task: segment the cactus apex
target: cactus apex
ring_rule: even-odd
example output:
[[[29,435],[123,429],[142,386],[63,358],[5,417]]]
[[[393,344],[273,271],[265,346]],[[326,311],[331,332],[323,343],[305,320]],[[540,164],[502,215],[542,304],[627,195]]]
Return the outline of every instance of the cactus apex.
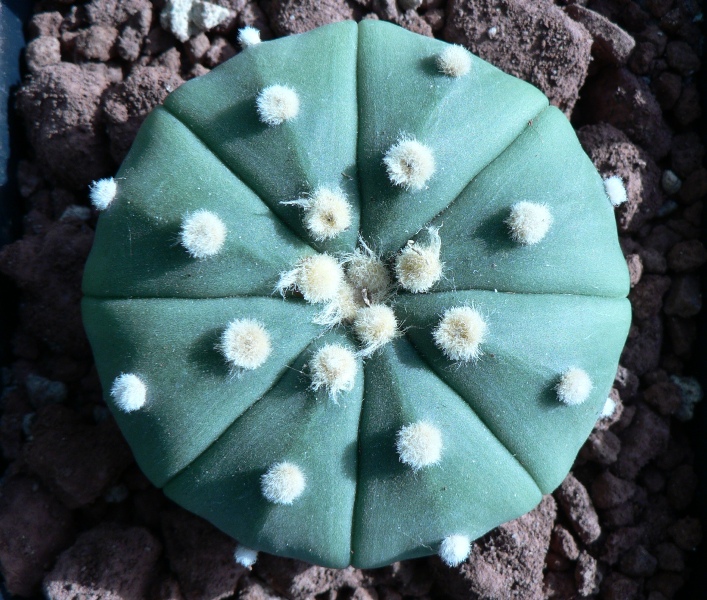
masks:
[[[263,324],[253,319],[243,318],[231,321],[222,334],[218,348],[232,367],[236,369],[252,370],[262,366],[271,353],[272,347],[269,334]]]
[[[515,204],[511,207],[510,215],[505,222],[508,226],[510,235],[513,241],[525,245],[533,245],[538,243],[546,236],[553,222],[553,218],[546,204],[527,202],[529,201],[522,201]]]
[[[92,182],[89,188],[89,196],[92,204],[97,210],[102,211],[106,209],[113,201],[117,193],[117,184],[114,178],[111,177]]]
[[[276,290],[283,294],[288,289],[295,289],[301,293],[306,301],[310,303],[321,303],[335,301],[344,282],[344,275],[342,267],[335,258],[327,254],[318,254],[307,257],[300,261],[294,269],[281,274]]]
[[[294,205],[302,207],[305,213],[304,222],[306,228],[316,241],[322,241],[332,238],[349,228],[352,221],[351,207],[344,193],[340,190],[321,187],[307,197],[291,201],[281,202],[285,205]]]
[[[392,284],[388,270],[383,262],[363,240],[359,237],[359,247],[352,253],[346,255],[342,258],[342,262],[345,266],[347,280],[355,289],[363,294],[363,289],[370,302],[377,303],[385,301],[392,289]]]
[[[396,438],[396,448],[400,461],[411,467],[415,471],[427,466],[434,465],[440,461],[443,444],[440,430],[426,421],[419,421],[402,427],[398,432]]]
[[[480,347],[485,338],[488,327],[482,315],[477,309],[467,306],[460,306],[447,309],[433,332],[433,337],[436,344],[448,359],[455,361],[476,361],[481,354]]]
[[[582,404],[588,398],[593,386],[593,384],[589,376],[582,368],[572,367],[565,371],[556,387],[557,394],[560,401],[571,406]]]
[[[607,196],[612,206],[617,207],[626,202],[628,198],[626,190],[623,181],[620,177],[615,175],[604,179],[604,185]]]
[[[280,125],[284,122],[295,118],[299,114],[300,103],[298,95],[292,88],[278,84],[265,87],[257,96],[256,105],[259,117],[262,122],[270,126]]]
[[[329,329],[340,324],[353,321],[356,315],[356,312],[362,304],[362,296],[357,289],[347,283],[343,283],[339,289],[338,293],[335,299],[327,303],[323,311],[314,318],[313,322]]]
[[[237,563],[244,567],[249,569],[255,564],[257,560],[258,552],[241,544],[238,544],[234,552],[234,559]]]
[[[354,353],[346,347],[335,344],[328,344],[321,347],[312,358],[310,368],[312,380],[311,387],[316,391],[324,387],[329,393],[331,398],[335,400],[340,392],[352,390],[358,370],[358,365]]]
[[[202,209],[185,216],[180,230],[179,239],[182,245],[193,258],[202,259],[210,257],[219,253],[223,246],[227,235],[227,228],[221,219],[212,212]]]
[[[356,313],[353,325],[355,333],[364,346],[359,353],[363,357],[367,357],[374,353],[377,349],[390,342],[398,333],[397,329],[398,323],[394,312],[389,306],[382,304],[379,304],[360,308]]]
[[[430,148],[411,137],[402,137],[399,141],[388,149],[383,160],[391,183],[409,190],[421,190],[433,175],[435,171],[435,159]]]
[[[133,412],[145,406],[147,389],[145,384],[140,377],[132,373],[123,373],[114,380],[110,393],[119,409],[125,412]]]
[[[426,292],[441,278],[443,266],[440,260],[441,240],[437,228],[428,227],[429,241],[425,244],[417,244],[411,239],[396,258],[395,271],[399,284],[404,288],[414,293]]]
[[[304,492],[306,485],[306,479],[300,467],[293,463],[285,461],[271,465],[267,472],[261,478],[261,490],[265,498],[269,501],[276,504],[290,505]]]
[[[471,550],[471,541],[468,536],[455,534],[445,537],[441,543],[438,554],[443,562],[448,566],[452,567],[456,567],[467,559]]]
[[[242,48],[245,49],[249,47],[254,46],[261,43],[260,32],[256,27],[247,26],[239,30],[238,35],[238,41]]]
[[[436,63],[439,70],[446,75],[457,78],[466,75],[470,72],[472,64],[471,54],[462,46],[457,44],[446,47],[436,58]]]

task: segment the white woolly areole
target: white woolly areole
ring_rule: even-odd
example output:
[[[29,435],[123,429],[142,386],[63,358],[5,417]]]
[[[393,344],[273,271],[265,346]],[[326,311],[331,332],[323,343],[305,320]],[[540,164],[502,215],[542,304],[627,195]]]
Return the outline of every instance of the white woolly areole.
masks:
[[[615,207],[617,207],[626,202],[628,198],[626,190],[622,180],[619,176],[612,176],[604,180],[604,185],[607,196],[611,204]]]
[[[396,446],[400,461],[406,464],[416,471],[424,467],[438,463],[441,458],[442,446],[442,436],[440,430],[426,421],[420,421],[402,427],[397,433]]]
[[[336,259],[327,254],[319,254],[305,258],[291,271],[281,274],[276,290],[283,294],[288,289],[297,289],[308,303],[321,303],[334,301],[337,297],[340,289],[344,282],[344,274],[343,269]]]
[[[89,195],[92,205],[99,211],[105,210],[112,202],[114,200],[117,193],[117,182],[112,178],[106,178],[92,182],[89,188]]]
[[[297,93],[290,87],[279,85],[272,85],[263,89],[259,94],[256,101],[256,105],[260,120],[264,123],[270,126],[280,125],[284,122],[295,118],[299,114],[300,102]]]
[[[462,77],[470,72],[472,64],[472,58],[470,52],[460,45],[451,45],[446,48],[436,58],[437,67],[442,73],[451,77]]]
[[[383,302],[390,293],[392,288],[392,283],[388,270],[382,260],[360,239],[360,247],[343,259],[348,282],[355,288],[361,292],[365,291],[366,296],[371,303]]]
[[[132,373],[125,373],[120,375],[115,379],[111,388],[110,394],[118,408],[125,412],[133,412],[145,406],[147,389],[144,383],[140,377]]]
[[[258,553],[257,551],[239,544],[236,548],[234,554],[234,559],[237,563],[246,568],[250,568],[255,564],[257,560]]]
[[[378,304],[367,307],[360,308],[356,313],[353,325],[355,333],[363,345],[360,355],[364,357],[369,356],[374,353],[377,349],[388,343],[396,336],[398,323],[393,310],[389,306],[382,304]]]
[[[270,336],[263,324],[256,320],[247,318],[242,318],[230,322],[222,334],[220,341],[219,348],[230,365],[240,369],[252,370],[262,366],[272,352]]]
[[[414,293],[427,292],[442,276],[443,265],[440,260],[441,242],[437,228],[428,228],[429,240],[427,244],[420,244],[410,240],[407,245],[396,258],[395,267],[395,273],[399,284],[404,288]]]
[[[301,207],[305,210],[304,225],[315,240],[320,241],[332,238],[349,228],[352,222],[351,207],[344,194],[339,190],[333,190],[326,188],[319,188],[309,197],[293,201],[281,202],[286,205],[296,205]]]
[[[261,43],[260,32],[258,29],[250,26],[247,26],[239,30],[238,35],[238,41],[241,47],[244,49]]]
[[[400,186],[408,190],[419,190],[423,188],[435,171],[435,161],[431,149],[414,139],[410,138],[403,138],[388,149],[383,160],[390,181],[395,185]]]
[[[353,321],[357,311],[363,304],[363,298],[361,292],[347,283],[343,283],[339,289],[336,298],[326,304],[323,310],[313,320],[314,323],[330,328],[340,324]]]
[[[354,353],[346,347],[335,344],[327,344],[318,349],[310,362],[310,370],[312,379],[311,388],[316,391],[324,387],[334,399],[341,392],[352,391],[358,369],[358,364]]]
[[[464,535],[451,535],[444,538],[440,546],[438,554],[442,561],[447,565],[451,567],[456,567],[467,559],[471,551],[471,541],[469,537]]]
[[[227,235],[227,228],[221,219],[211,211],[201,209],[184,217],[180,231],[179,238],[182,245],[193,258],[202,259],[210,257],[219,253],[223,246]]]
[[[461,306],[449,309],[445,312],[438,326],[433,332],[434,341],[447,358],[454,361],[476,361],[481,354],[480,347],[484,340],[487,330],[487,324],[479,311],[469,306]]]
[[[306,486],[306,479],[301,469],[293,463],[283,461],[272,465],[268,470],[261,478],[261,490],[265,498],[272,503],[287,505],[291,505],[303,492]]]
[[[515,204],[511,207],[510,215],[505,222],[508,226],[510,235],[513,241],[525,245],[533,245],[538,243],[546,236],[553,222],[553,217],[549,210],[548,206],[544,204],[522,201]]]
[[[562,375],[559,382],[556,387],[557,394],[560,401],[568,405],[572,406],[581,404],[587,400],[593,387],[593,384],[589,376],[583,369],[575,367],[571,367]]]
[[[616,409],[616,402],[610,397],[608,397],[602,409],[600,416],[603,420],[604,419],[611,417],[614,413]]]

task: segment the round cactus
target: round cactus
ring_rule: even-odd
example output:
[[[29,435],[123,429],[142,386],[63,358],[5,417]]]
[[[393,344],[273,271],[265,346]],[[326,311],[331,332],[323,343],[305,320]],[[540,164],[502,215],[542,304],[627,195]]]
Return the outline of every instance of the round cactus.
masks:
[[[604,406],[629,325],[628,278],[605,188],[566,119],[537,89],[500,71],[459,47],[413,34],[385,22],[341,23],[271,42],[245,43],[243,52],[209,74],[182,86],[148,117],[116,178],[95,183],[92,194],[101,213],[84,280],[83,315],[108,403],[145,474],[172,499],[240,540],[249,565],[260,550],[331,566],[374,567],[435,552],[451,566],[465,560],[473,540],[499,524],[529,511],[562,481]]]

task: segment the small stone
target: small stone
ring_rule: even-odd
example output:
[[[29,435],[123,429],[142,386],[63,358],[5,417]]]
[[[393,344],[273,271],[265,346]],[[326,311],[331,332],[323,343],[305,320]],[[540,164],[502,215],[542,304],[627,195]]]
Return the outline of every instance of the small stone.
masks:
[[[549,571],[561,572],[570,570],[573,566],[573,562],[561,555],[555,553],[549,550],[546,557],[546,566]]]
[[[550,571],[545,576],[543,592],[543,598],[554,599],[560,600],[575,597],[576,593],[576,589],[573,574],[567,573],[562,573]]]
[[[35,408],[40,408],[47,405],[61,403],[66,400],[68,393],[66,384],[60,381],[53,381],[35,374],[29,374],[25,380],[25,384],[29,398]]]
[[[643,271],[643,263],[640,254],[629,254],[626,258],[627,265],[629,270],[629,275],[631,287],[633,287],[640,281]]]
[[[495,0],[453,0],[447,4],[446,23],[443,36],[447,41],[463,45],[482,58],[505,71],[537,86],[549,97],[552,104],[567,112],[572,110],[586,76],[591,56],[592,39],[588,31],[551,2],[529,2],[525,0],[512,0],[505,2],[502,17]]]
[[[95,426],[82,422],[73,411],[60,404],[50,404],[38,410],[37,419],[32,429],[33,440],[24,447],[24,459],[28,468],[39,476],[42,480],[67,507],[74,508],[85,506],[96,500],[133,460],[129,449],[113,420]]]
[[[672,382],[667,381],[655,383],[644,391],[644,401],[652,407],[656,409],[661,415],[672,415],[680,408],[682,401],[679,388]]]
[[[585,459],[603,465],[609,465],[614,463],[617,459],[621,447],[621,443],[619,437],[609,430],[595,430],[590,436],[580,452],[580,456]]]
[[[65,507],[34,478],[23,476],[6,476],[0,485],[0,573],[9,592],[14,595],[25,597],[39,597],[39,588],[47,565],[51,564],[58,553],[70,544],[74,535],[74,526],[71,512]]]
[[[585,551],[580,552],[575,571],[575,579],[578,594],[582,597],[590,596],[599,592],[599,588],[602,578],[601,572],[599,571],[597,560]]]
[[[28,25],[28,33],[30,38],[34,38],[44,36],[58,38],[60,33],[60,29],[63,19],[62,13],[56,11],[41,12],[32,16]]]
[[[577,543],[569,530],[560,524],[556,524],[553,529],[550,543],[550,547],[561,556],[572,561],[576,560],[579,555],[579,549]]]
[[[53,37],[45,36],[40,36],[29,42],[25,50],[25,57],[29,71],[34,73],[38,70],[49,65],[58,64],[61,60],[61,52],[59,40]]]
[[[603,552],[600,559],[610,565],[615,565],[623,554],[631,548],[642,542],[645,537],[645,530],[641,527],[625,527],[610,533],[605,542]]]
[[[629,576],[636,577],[649,577],[655,573],[658,562],[656,558],[648,552],[643,545],[637,545],[629,550],[621,559],[620,564],[620,568],[623,573]]]
[[[698,380],[693,377],[682,377],[673,375],[670,380],[677,385],[680,389],[682,401],[682,405],[675,415],[677,419],[684,422],[693,418],[694,414],[694,406],[703,399],[703,390]]]
[[[601,588],[603,600],[634,600],[638,597],[640,586],[640,582],[617,573],[613,572],[604,580]]]
[[[662,109],[667,110],[672,109],[680,97],[682,89],[682,77],[674,72],[664,71],[652,82],[656,97]]]
[[[598,60],[617,65],[625,64],[634,49],[636,44],[632,36],[608,19],[600,14],[584,7],[575,4],[567,6],[566,11],[568,15],[586,28],[593,38],[592,52]]]
[[[203,57],[204,64],[208,67],[211,68],[215,67],[236,55],[236,49],[223,37],[216,37],[213,41],[210,47]]]
[[[692,84],[684,87],[679,99],[675,105],[673,110],[673,114],[678,124],[684,127],[691,124],[702,116],[702,112],[699,92],[696,85]]]
[[[433,32],[438,32],[444,27],[445,21],[445,12],[441,9],[433,9],[428,11],[423,15],[423,19],[428,23],[430,27]]]
[[[646,319],[658,315],[663,305],[663,298],[670,288],[671,284],[671,279],[666,276],[647,274],[641,280],[630,292],[629,297],[632,304],[634,317],[638,319]]]
[[[184,48],[187,56],[192,63],[198,63],[204,56],[209,49],[211,45],[209,38],[203,32],[193,37],[184,44]]]
[[[608,471],[604,471],[592,481],[591,492],[591,496],[595,506],[601,509],[611,508],[624,503],[632,498],[636,492],[636,485],[632,482],[621,479],[617,477]]]
[[[644,41],[636,44],[635,48],[629,60],[628,65],[632,72],[638,75],[646,75],[651,71],[654,61],[658,55],[658,51],[655,45],[650,42]]]
[[[673,284],[665,302],[664,308],[664,312],[669,315],[676,315],[682,317],[692,317],[698,314],[701,310],[702,302],[699,277],[688,275],[675,278]]]
[[[162,514],[162,531],[164,536],[166,557],[172,570],[177,576],[182,591],[186,600],[213,600],[231,597],[245,569],[233,559],[236,544],[232,539],[204,520],[181,509],[174,509]]]
[[[666,169],[663,173],[661,179],[661,185],[663,189],[666,193],[670,195],[674,195],[678,193],[681,187],[682,183],[680,179],[672,170]]]
[[[683,41],[678,40],[669,42],[666,49],[666,57],[669,66],[684,76],[688,76],[693,74],[700,69],[701,63],[699,57],[688,43]]]
[[[667,418],[660,416],[643,404],[639,403],[632,424],[621,434],[622,444],[622,450],[613,469],[617,476],[630,481],[634,479],[642,468],[666,449],[670,434],[670,428]]]
[[[701,523],[696,517],[686,517],[675,522],[672,526],[668,528],[668,533],[677,546],[686,551],[694,551],[700,543],[702,539]]]
[[[636,396],[640,382],[638,377],[628,369],[621,365],[618,366],[614,384],[621,398],[631,399]]]
[[[556,491],[555,495],[565,514],[582,541],[586,544],[594,542],[601,533],[598,517],[586,488],[570,473]]]
[[[676,272],[683,272],[696,270],[707,262],[707,250],[699,240],[688,240],[677,244],[671,249],[667,256],[667,263],[669,268]]]
[[[75,40],[75,53],[80,59],[93,60],[102,62],[106,62],[112,58],[113,54],[112,50],[118,37],[118,30],[113,27],[98,25],[93,25],[90,27],[80,31]]]
[[[684,552],[674,544],[670,542],[666,542],[657,545],[654,550],[654,553],[658,561],[658,565],[661,570],[679,572],[684,570],[685,564]]]
[[[647,83],[625,68],[609,68],[601,71],[593,81],[593,85],[587,87],[583,95],[583,105],[587,110],[587,115],[592,121],[608,123],[621,130],[633,141],[643,147],[654,160],[662,159],[670,151],[671,131],[664,119],[661,107],[655,99]],[[612,102],[606,102],[606,98],[612,98]]]
[[[705,148],[702,143],[700,135],[694,131],[675,135],[673,139],[671,150],[671,167],[674,172],[682,177],[686,177],[694,171],[702,167],[702,163],[705,155]]]
[[[149,597],[148,590],[162,550],[160,542],[146,529],[141,527],[122,528],[113,524],[102,524],[79,535],[74,545],[60,555],[53,569],[45,578],[43,589],[45,597],[54,599],[87,598],[113,600]]]

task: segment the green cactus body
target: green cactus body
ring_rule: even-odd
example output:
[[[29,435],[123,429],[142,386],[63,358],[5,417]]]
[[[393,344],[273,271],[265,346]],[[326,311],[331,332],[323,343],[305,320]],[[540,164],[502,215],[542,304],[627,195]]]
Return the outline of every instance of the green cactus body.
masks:
[[[183,85],[149,116],[115,179],[117,193],[108,196],[85,273],[83,315],[108,403],[145,474],[172,499],[253,548],[333,567],[370,567],[437,552],[451,565],[463,558],[465,543],[530,510],[562,481],[604,406],[630,322],[628,273],[617,241],[613,212],[601,180],[563,115],[535,88],[458,49],[462,65],[441,73],[439,56],[451,46],[378,21],[337,23],[305,34],[251,46],[208,75]],[[308,220],[320,190],[337,209],[321,235]],[[378,264],[380,281],[354,281],[354,258]],[[215,226],[193,221],[195,243],[189,242],[186,222],[197,213]],[[263,90],[272,86],[283,102],[268,105]],[[428,265],[426,283],[413,268],[421,261]],[[389,163],[403,165],[399,181]],[[349,279],[336,280],[340,263]],[[391,147],[407,153],[398,163]],[[323,256],[320,277],[312,265]]]

